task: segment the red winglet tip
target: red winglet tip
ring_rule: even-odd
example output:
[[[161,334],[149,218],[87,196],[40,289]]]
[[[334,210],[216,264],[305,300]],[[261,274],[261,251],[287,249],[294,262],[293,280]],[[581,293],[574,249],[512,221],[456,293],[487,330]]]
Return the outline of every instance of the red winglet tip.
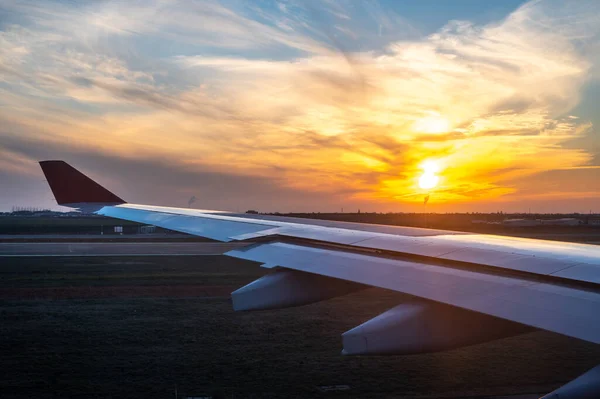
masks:
[[[126,202],[67,163],[61,160],[46,160],[39,163],[54,195],[59,205],[78,204],[121,204]]]

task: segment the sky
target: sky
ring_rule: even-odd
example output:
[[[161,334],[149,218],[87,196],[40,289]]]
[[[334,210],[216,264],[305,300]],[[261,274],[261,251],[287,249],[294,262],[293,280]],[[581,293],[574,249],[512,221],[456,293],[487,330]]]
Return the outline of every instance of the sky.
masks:
[[[191,196],[197,197],[194,207],[234,211],[303,212],[357,211],[368,212],[600,212],[600,3],[596,0],[548,1],[410,0],[306,0],[17,1],[0,0],[0,212],[23,206],[65,209],[57,206],[36,161],[48,159],[64,159],[129,202],[186,207]],[[423,175],[435,176],[436,187],[422,188]]]

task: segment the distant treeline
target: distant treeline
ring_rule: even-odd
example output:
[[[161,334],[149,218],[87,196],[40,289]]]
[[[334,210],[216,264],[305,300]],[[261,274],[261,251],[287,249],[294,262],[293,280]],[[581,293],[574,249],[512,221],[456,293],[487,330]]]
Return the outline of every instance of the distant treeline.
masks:
[[[580,229],[588,226],[588,220],[598,220],[600,216],[596,215],[570,214],[537,214],[473,213],[447,213],[443,214],[433,213],[428,214],[422,213],[360,213],[276,213],[275,215],[294,217],[340,221],[405,226],[481,232],[503,232],[516,229],[541,230],[556,230],[565,231],[573,229]],[[542,226],[522,227],[501,225],[503,221],[509,219],[540,219],[545,220],[563,218],[575,218],[582,221],[582,226]],[[487,223],[476,223],[482,221]],[[599,226],[589,226],[598,228]]]

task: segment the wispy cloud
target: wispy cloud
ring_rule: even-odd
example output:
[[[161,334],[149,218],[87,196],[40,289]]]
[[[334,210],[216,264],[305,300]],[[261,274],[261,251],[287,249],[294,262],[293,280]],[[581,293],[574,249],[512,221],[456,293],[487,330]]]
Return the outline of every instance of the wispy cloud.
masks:
[[[0,138],[72,149],[72,154],[98,152],[103,160],[118,157],[141,165],[154,158],[188,174],[196,170],[263,181],[278,189],[312,193],[320,202],[307,204],[306,209],[338,206],[341,197],[379,209],[400,209],[423,201],[417,183],[421,162],[434,158],[441,166],[441,183],[432,200],[450,207],[480,201],[514,201],[531,197],[531,180],[559,178],[544,171],[558,169],[575,171],[594,162],[594,151],[584,144],[594,128],[589,121],[570,117],[570,112],[581,100],[582,88],[598,74],[595,51],[600,43],[600,7],[596,1],[531,1],[500,21],[480,27],[465,21],[452,21],[433,35],[422,36],[407,20],[371,1],[352,6],[344,2],[328,2],[318,5],[289,1],[262,5],[210,1],[184,2],[163,0],[140,3],[104,2],[81,4],[38,2],[0,3],[0,13],[7,16],[0,30]],[[40,153],[4,149],[0,165],[15,164],[16,173],[29,173],[22,160],[36,158]],[[590,198],[590,190],[576,186],[552,194],[543,183],[534,196],[566,199],[575,195]],[[270,209],[293,207],[288,199]],[[256,189],[255,195],[266,197],[267,190]],[[178,185],[182,189],[191,182],[186,178]],[[570,145],[576,138],[583,146]]]

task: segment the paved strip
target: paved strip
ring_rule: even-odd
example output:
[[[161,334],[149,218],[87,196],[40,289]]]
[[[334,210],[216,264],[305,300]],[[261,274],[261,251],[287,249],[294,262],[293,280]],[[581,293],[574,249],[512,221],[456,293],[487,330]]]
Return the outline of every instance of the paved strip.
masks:
[[[47,239],[71,239],[75,240],[84,239],[106,239],[129,240],[162,239],[168,240],[169,239],[175,239],[195,237],[184,233],[162,233],[140,234],[119,234],[115,233],[107,234],[80,234],[74,233],[70,234],[0,234],[0,240],[15,240],[26,239],[30,240]]]
[[[45,287],[23,288],[0,288],[0,299],[51,299],[55,300],[66,299],[97,298],[154,297],[192,297],[215,298],[229,297],[230,293],[239,287],[227,285],[188,285],[176,284],[174,285],[102,286],[68,287]]]
[[[248,243],[165,243],[161,242],[129,243],[120,242],[116,243],[108,243],[0,243],[0,257],[33,257],[56,256],[165,256],[220,255],[228,251],[248,245]]]
[[[205,238],[186,234],[172,233],[165,234],[157,233],[151,234],[126,234],[122,235],[116,234],[106,234],[104,235],[96,234],[19,234],[6,235],[0,234],[0,242],[10,242],[14,243],[23,242],[117,242],[207,242],[214,242]]]

